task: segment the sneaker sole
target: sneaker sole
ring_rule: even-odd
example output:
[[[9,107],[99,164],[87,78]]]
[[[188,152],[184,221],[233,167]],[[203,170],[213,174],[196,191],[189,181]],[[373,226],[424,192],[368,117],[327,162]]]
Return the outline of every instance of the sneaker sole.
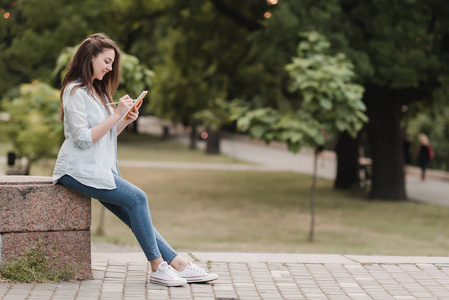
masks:
[[[187,283],[187,281],[182,281],[177,282],[175,281],[173,282],[150,278],[150,282],[153,283],[162,285],[170,287],[175,286],[179,286],[183,285]]]
[[[185,277],[183,278],[187,280],[187,283],[195,283],[206,282],[210,282],[218,279],[218,275],[217,277],[209,277],[193,278],[187,278]]]

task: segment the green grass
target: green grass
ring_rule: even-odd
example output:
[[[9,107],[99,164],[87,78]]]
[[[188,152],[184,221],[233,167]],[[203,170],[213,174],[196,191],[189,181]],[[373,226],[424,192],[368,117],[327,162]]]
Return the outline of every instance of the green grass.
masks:
[[[338,192],[333,190],[331,181],[319,180],[317,194],[317,209],[316,240],[313,244],[307,241],[310,220],[309,201],[311,178],[307,176],[290,173],[273,173],[175,170],[153,170],[122,168],[122,176],[143,189],[150,196],[150,208],[155,227],[176,249],[186,251],[234,251],[324,253],[398,255],[426,255],[447,256],[449,252],[449,208],[431,205],[408,202],[391,202],[369,201],[347,192]],[[136,243],[128,228],[118,223],[112,215],[108,214],[105,227],[107,238],[94,236],[94,240],[104,240],[112,242],[130,244]],[[94,200],[93,221],[94,232],[98,224],[99,204]]]

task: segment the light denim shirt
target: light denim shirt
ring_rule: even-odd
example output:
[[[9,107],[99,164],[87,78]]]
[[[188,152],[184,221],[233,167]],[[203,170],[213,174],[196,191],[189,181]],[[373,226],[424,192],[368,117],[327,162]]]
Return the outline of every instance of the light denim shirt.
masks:
[[[104,121],[108,116],[106,109],[92,94],[87,87],[79,87],[73,93],[72,89],[80,83],[72,83],[66,87],[63,94],[64,128],[65,141],[60,149],[53,174],[53,183],[56,184],[61,176],[68,175],[85,185],[99,189],[115,189],[116,187],[113,177],[113,172],[119,175],[117,164],[117,126],[115,125],[108,133],[95,143],[92,143],[91,128]],[[112,114],[112,109],[108,108]]]

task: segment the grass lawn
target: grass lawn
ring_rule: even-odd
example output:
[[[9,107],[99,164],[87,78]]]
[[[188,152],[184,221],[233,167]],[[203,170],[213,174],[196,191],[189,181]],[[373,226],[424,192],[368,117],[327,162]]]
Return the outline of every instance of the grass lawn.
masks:
[[[391,202],[369,201],[347,192],[337,192],[332,189],[332,183],[325,180],[319,180],[317,195],[317,208],[316,241],[312,243],[307,242],[310,218],[309,211],[310,177],[291,173],[272,173],[217,171],[166,170],[121,168],[122,176],[143,189],[150,196],[150,208],[155,226],[176,250],[195,251],[239,251],[362,254],[397,255],[426,255],[449,256],[449,208],[431,205],[408,202]],[[127,227],[118,223],[113,215],[108,214],[105,227],[106,237],[93,236],[94,240],[130,244],[137,243]],[[98,226],[100,206],[94,200],[93,232]]]

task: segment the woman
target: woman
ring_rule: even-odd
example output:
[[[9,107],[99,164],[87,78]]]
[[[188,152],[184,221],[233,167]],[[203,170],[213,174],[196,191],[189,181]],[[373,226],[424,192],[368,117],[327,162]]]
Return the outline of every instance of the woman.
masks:
[[[191,282],[205,282],[217,279],[218,275],[209,273],[178,255],[153,227],[146,194],[140,189],[120,177],[117,165],[117,137],[127,125],[139,117],[138,107],[129,112],[129,117],[126,121],[123,116],[134,102],[128,95],[121,97],[116,108],[112,107],[112,97],[119,84],[120,74],[120,51],[114,42],[103,34],[93,34],[82,42],[77,51],[67,66],[67,71],[62,83],[61,96],[65,140],[58,155],[53,176],[53,184],[60,183],[87,196],[97,199],[129,227],[131,228],[151,265],[152,273],[150,277],[151,282],[168,286],[176,286]]]

